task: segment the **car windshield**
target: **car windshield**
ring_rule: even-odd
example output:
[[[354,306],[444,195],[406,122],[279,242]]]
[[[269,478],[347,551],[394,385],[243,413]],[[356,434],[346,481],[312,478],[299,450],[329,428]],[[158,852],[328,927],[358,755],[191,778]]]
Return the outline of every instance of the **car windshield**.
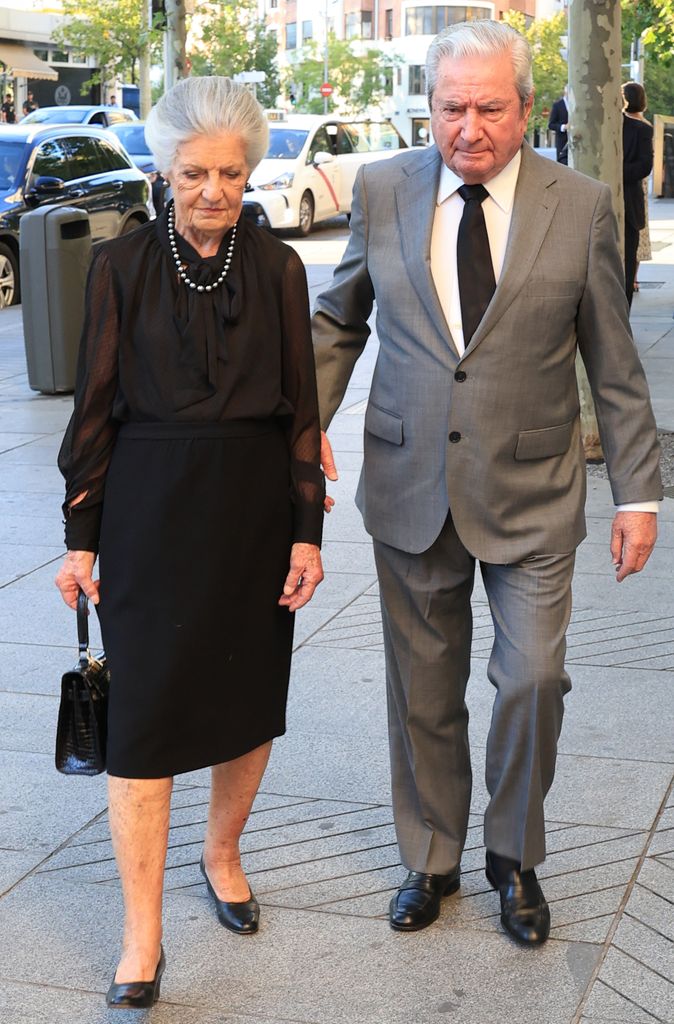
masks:
[[[22,119],[22,124],[37,123],[52,123],[67,124],[82,123],[85,119],[86,115],[86,111],[74,109],[65,106],[57,109],[37,109]]]
[[[114,132],[120,140],[129,153],[150,155],[151,152],[146,142],[144,134],[144,129],[142,125],[127,125],[114,128]]]
[[[8,191],[12,189],[16,186],[19,169],[21,167],[24,151],[24,143],[20,142],[0,141],[0,191]]]
[[[308,136],[308,131],[275,127],[270,129],[270,146],[265,158],[272,159],[286,159],[293,160],[298,157]]]

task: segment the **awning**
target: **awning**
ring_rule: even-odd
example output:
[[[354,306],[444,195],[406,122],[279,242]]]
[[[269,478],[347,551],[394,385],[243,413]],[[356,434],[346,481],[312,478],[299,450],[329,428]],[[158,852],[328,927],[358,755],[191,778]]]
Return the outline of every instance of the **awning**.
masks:
[[[24,77],[30,79],[38,79],[54,81],[58,81],[58,73],[51,68],[47,63],[35,55],[31,49],[17,44],[0,42],[0,62],[6,66],[5,74],[10,77]]]

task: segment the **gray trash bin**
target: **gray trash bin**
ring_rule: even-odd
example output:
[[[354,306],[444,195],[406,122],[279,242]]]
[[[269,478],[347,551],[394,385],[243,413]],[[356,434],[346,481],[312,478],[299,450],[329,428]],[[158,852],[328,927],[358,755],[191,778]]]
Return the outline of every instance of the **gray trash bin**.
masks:
[[[20,222],[20,267],[23,326],[29,385],[34,390],[50,394],[74,390],[78,351],[84,316],[84,300],[86,281],[91,255],[91,234],[88,213],[73,207],[46,207],[25,213]]]

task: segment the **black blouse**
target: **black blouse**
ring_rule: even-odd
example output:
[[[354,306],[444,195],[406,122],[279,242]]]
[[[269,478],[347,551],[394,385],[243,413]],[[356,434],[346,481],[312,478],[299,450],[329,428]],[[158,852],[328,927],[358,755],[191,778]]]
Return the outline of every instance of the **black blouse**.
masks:
[[[166,209],[158,219],[129,234],[102,244],[94,254],[87,285],[85,320],[79,356],[74,409],[59,455],[59,467],[66,479],[66,544],[68,549],[97,551],[106,474],[120,423],[131,422],[210,422],[246,418],[280,417],[287,433],[295,504],[294,541],[321,544],[324,480],[320,467],[320,433],[306,276],[302,262],[292,249],[240,216],[232,261],[225,283],[211,293],[193,291],[180,281],[169,245]],[[232,234],[228,231],[216,256],[204,259],[177,233],[179,254],[193,281],[212,282],[221,271]],[[70,509],[71,502],[86,490],[86,498]]]

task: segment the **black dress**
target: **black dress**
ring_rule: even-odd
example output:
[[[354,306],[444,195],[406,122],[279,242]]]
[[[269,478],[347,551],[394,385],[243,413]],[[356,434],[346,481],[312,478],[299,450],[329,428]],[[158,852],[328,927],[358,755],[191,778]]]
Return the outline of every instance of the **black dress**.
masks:
[[[319,465],[320,436],[305,272],[294,250],[240,218],[231,267],[224,284],[211,293],[195,293],[180,282],[169,250],[165,211],[157,221],[99,247],[92,263],[73,414],[58,459],[66,481],[66,542],[69,549],[99,551],[101,590],[98,611],[112,678],[109,719],[108,772],[127,778],[164,777],[237,758],[284,731],[294,615],[278,606],[293,542],[321,543],[324,485]],[[220,272],[231,236],[228,232],[216,257],[204,260],[180,237],[179,252],[194,281],[212,282]],[[69,510],[70,503],[85,490],[87,498]]]

